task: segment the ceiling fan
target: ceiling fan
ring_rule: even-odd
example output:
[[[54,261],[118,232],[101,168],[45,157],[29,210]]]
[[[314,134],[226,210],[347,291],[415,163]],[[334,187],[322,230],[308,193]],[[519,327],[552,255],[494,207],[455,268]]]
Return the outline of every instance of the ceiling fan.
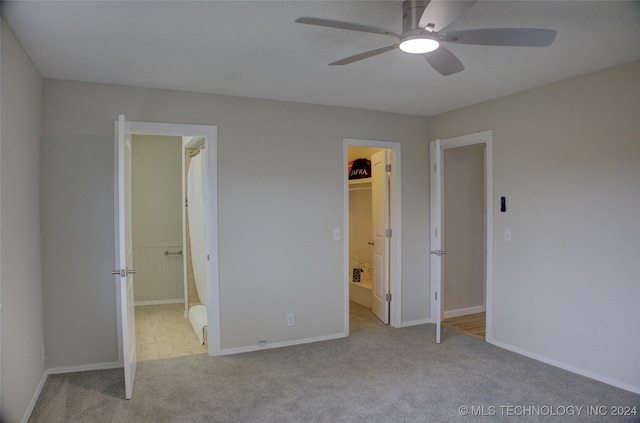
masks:
[[[393,36],[397,38],[398,42],[358,54],[330,63],[330,65],[345,65],[384,53],[399,48],[407,53],[422,54],[428,63],[443,76],[454,74],[464,70],[463,64],[453,53],[441,44],[446,43],[496,46],[543,47],[553,44],[556,34],[555,30],[525,28],[497,28],[464,30],[442,33],[443,30],[455,21],[479,0],[405,0],[403,4],[403,32],[399,33],[388,29],[348,22],[310,17],[300,17],[296,22],[306,24]]]

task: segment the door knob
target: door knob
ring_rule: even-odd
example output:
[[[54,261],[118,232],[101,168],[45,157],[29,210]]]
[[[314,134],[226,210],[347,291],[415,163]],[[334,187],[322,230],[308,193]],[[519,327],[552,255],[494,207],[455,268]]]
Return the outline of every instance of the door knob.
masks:
[[[130,274],[134,274],[137,272],[134,270],[125,269],[122,269],[118,270],[114,270],[110,273],[113,275],[119,275],[124,278],[125,277]]]
[[[439,256],[446,255],[447,253],[447,251],[445,250],[434,250],[430,251],[430,254]]]
[[[374,244],[374,242],[373,241],[369,241],[368,244],[373,246]]]

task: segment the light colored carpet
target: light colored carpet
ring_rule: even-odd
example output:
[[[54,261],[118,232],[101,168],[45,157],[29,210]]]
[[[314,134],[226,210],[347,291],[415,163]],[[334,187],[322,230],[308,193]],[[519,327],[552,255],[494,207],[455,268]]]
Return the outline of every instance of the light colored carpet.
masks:
[[[585,408],[580,415],[550,416],[510,415],[507,406],[548,406],[557,414],[561,407],[634,405],[640,408],[640,396],[515,354],[458,332],[443,329],[443,344],[434,344],[434,324],[398,329],[384,326],[364,308],[351,304],[351,337],[342,339],[221,357],[201,355],[139,362],[133,400],[125,401],[122,370],[94,371],[49,376],[29,422],[375,422],[444,422],[501,421],[638,422],[638,417],[587,416]],[[488,414],[495,413],[492,417],[462,416],[459,411],[462,405]]]

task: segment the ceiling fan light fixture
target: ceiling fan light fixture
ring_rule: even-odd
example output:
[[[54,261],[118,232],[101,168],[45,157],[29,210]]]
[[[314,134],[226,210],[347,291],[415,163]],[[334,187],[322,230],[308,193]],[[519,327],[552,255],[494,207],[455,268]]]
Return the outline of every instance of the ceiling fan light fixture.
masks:
[[[402,40],[399,47],[402,51],[413,54],[423,54],[428,53],[435,50],[439,47],[439,42],[431,37],[419,36],[415,36],[413,37],[409,37]]]

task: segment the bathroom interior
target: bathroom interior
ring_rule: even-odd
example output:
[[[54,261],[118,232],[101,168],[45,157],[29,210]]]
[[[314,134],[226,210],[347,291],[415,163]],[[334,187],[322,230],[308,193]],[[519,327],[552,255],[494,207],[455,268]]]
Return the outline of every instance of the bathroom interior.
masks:
[[[132,139],[132,220],[133,260],[136,271],[134,287],[137,350],[138,361],[207,353],[206,274],[204,224],[204,184],[206,172],[203,152],[204,138],[182,137],[134,135]]]
[[[350,303],[355,303],[370,310],[372,306],[373,260],[373,239],[372,232],[373,228],[372,213],[372,189],[370,167],[370,163],[372,155],[384,149],[379,148],[348,146],[348,159],[349,165],[346,171],[349,176],[349,295]],[[369,160],[369,168],[361,169],[366,166],[365,160]]]

